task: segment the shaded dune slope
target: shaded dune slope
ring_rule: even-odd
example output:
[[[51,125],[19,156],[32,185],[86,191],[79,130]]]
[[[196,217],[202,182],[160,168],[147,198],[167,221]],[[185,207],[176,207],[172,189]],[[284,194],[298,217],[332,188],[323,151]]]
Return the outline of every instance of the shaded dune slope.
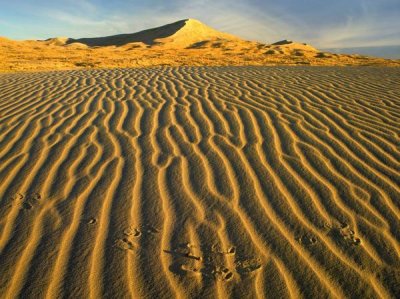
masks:
[[[89,46],[120,46],[128,43],[137,42],[142,42],[148,45],[153,45],[156,39],[160,38],[164,38],[174,34],[185,25],[185,21],[180,21],[164,26],[150,29],[142,31],[136,33],[126,34],[122,34],[104,37],[87,38],[73,39],[68,39],[67,43],[79,42],[85,44]]]
[[[210,68],[181,67],[168,68],[77,71],[0,75],[0,293],[2,297],[19,296],[23,298],[47,297],[98,298],[102,297],[209,298],[230,296],[238,298],[329,297],[377,298],[400,296],[400,138],[400,71],[396,69],[372,68],[293,68],[243,67]]]
[[[68,44],[77,42],[89,46],[121,46],[130,43],[143,43],[149,46],[160,44],[167,42],[170,46],[188,46],[192,43],[211,38],[224,38],[236,40],[237,38],[231,35],[220,32],[194,19],[185,19],[169,24],[163,26],[145,30],[136,33],[126,34],[122,34],[104,37],[91,38],[69,39],[65,41]]]

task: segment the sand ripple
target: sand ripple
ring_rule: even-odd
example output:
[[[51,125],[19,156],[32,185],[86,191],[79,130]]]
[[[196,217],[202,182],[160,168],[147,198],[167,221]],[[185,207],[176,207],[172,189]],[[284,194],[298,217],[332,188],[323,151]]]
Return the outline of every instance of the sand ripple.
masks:
[[[193,298],[233,297],[237,298],[290,297],[325,298],[332,297],[375,298],[400,296],[400,70],[384,68],[306,68],[230,67],[218,68],[196,67],[75,71],[0,75],[0,297],[43,298],[98,298],[102,297]]]

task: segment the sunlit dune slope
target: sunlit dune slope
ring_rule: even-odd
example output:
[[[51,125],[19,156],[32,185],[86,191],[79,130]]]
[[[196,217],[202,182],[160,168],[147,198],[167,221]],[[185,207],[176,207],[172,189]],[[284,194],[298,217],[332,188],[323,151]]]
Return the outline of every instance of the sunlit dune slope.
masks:
[[[284,40],[270,45],[259,42],[244,40],[233,35],[218,31],[194,19],[188,19],[146,30],[135,33],[93,38],[81,38],[77,39],[60,37],[36,41],[14,41],[0,37],[0,72],[34,71],[72,69],[107,68],[162,66],[226,66],[263,65],[317,65],[336,66],[363,65],[400,66],[400,60],[393,60],[355,55],[342,55],[322,52],[308,44]]]
[[[77,42],[91,46],[121,46],[130,43],[135,43],[140,42],[150,46],[159,46],[180,47],[182,48],[187,47],[199,41],[214,39],[236,40],[237,38],[232,35],[220,32],[194,19],[186,19],[174,23],[151,29],[146,30],[131,34],[123,34],[105,37],[91,38],[71,39],[65,40],[65,43],[70,43]]]
[[[156,68],[0,74],[0,297],[5,298],[311,298],[400,298],[400,72],[398,68],[222,67],[162,67]]]

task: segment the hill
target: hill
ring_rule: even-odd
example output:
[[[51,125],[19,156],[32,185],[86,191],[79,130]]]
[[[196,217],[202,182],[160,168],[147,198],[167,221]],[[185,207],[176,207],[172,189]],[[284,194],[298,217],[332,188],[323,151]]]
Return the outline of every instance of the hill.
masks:
[[[218,39],[233,40],[239,39],[232,35],[220,32],[194,19],[185,19],[169,24],[163,26],[145,30],[136,33],[115,35],[111,36],[91,38],[69,39],[65,41],[67,44],[77,42],[93,47],[94,46],[122,46],[131,43],[142,43],[148,46],[156,46],[165,45],[177,47],[187,47],[194,43],[206,40]]]
[[[355,55],[343,55],[320,51],[314,47],[303,42],[295,42],[288,40],[284,40],[271,44],[265,44],[260,42],[244,40],[234,35],[218,31],[194,19],[185,19],[166,25],[133,33],[91,38],[79,38],[59,37],[40,40],[15,41],[5,38],[0,38],[0,71],[5,72],[70,69],[140,67],[157,66],[161,65],[178,66],[188,65],[197,66],[265,65],[383,65],[400,66],[400,60],[392,60]]]

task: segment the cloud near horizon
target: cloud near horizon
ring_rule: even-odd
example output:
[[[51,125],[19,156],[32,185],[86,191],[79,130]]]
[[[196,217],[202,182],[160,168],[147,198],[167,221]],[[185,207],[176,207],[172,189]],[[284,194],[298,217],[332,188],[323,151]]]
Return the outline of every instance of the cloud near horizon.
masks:
[[[283,39],[290,39],[309,43],[320,48],[400,45],[400,2],[396,0],[337,0],[331,3],[318,0],[303,0],[293,1],[289,0],[273,1],[265,0],[227,1],[204,0],[192,1],[175,0],[166,2],[158,0],[138,1],[72,0],[51,1],[47,0],[30,0],[10,1],[0,0],[0,35],[15,39],[44,39],[55,36],[82,37],[92,37],[134,32],[188,18],[195,18],[219,30],[237,35],[243,38],[268,43]]]

